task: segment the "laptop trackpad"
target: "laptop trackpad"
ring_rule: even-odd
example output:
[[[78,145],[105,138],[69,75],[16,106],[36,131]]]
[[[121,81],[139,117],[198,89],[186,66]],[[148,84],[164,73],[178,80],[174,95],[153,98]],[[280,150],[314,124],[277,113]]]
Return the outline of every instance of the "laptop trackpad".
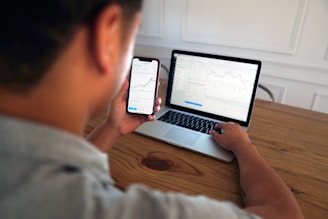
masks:
[[[193,133],[176,128],[174,128],[164,135],[165,139],[166,138],[173,141],[172,143],[177,143],[181,144],[181,146],[189,145],[193,145],[198,139],[200,136],[199,134]]]

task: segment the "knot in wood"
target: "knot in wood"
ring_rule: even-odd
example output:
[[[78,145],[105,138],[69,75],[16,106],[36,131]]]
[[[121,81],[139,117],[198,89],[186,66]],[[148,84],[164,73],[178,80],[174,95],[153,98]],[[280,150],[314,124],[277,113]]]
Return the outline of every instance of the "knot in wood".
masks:
[[[163,171],[171,169],[174,165],[174,163],[170,160],[164,159],[160,159],[153,157],[148,157],[144,159],[142,163],[149,168],[155,170]]]

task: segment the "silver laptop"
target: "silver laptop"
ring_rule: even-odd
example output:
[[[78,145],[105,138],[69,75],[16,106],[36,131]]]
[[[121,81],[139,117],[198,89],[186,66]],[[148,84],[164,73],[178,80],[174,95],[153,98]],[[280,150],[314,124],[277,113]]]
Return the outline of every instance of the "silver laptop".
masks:
[[[227,162],[231,162],[235,156],[232,153],[225,150],[216,143],[208,133],[209,129],[213,129],[214,124],[223,121],[232,121],[238,123],[247,130],[250,124],[251,115],[261,67],[261,61],[240,58],[223,56],[177,50],[172,50],[171,63],[169,74],[166,103],[159,113],[156,114],[157,120],[152,122],[148,122],[139,127],[135,132],[164,141],[172,145],[184,148]]]

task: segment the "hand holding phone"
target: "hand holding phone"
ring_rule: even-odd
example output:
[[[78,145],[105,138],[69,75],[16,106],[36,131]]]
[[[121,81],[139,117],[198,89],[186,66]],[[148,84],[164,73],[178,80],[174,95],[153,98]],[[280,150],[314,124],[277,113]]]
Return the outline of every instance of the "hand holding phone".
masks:
[[[157,88],[158,84],[159,76],[160,63],[158,59],[154,58],[138,57],[133,57],[130,73],[129,86],[128,92],[127,107],[127,112],[137,114],[150,115],[154,113],[155,99],[157,95]]]

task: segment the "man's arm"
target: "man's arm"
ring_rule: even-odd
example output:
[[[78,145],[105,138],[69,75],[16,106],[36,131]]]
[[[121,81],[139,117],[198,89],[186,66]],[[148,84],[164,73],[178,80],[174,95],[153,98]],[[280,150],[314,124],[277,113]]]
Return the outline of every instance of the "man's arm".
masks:
[[[223,128],[224,130],[223,134],[219,134],[215,131],[211,131],[211,134],[218,143],[235,154],[239,165],[240,173],[240,181],[243,192],[243,196],[246,207],[245,210],[267,219],[274,218],[292,218],[294,219],[303,218],[301,210],[295,198],[289,189],[280,177],[268,164],[261,156],[251,142],[247,134],[238,124],[232,123],[221,123],[216,126],[216,129]]]

